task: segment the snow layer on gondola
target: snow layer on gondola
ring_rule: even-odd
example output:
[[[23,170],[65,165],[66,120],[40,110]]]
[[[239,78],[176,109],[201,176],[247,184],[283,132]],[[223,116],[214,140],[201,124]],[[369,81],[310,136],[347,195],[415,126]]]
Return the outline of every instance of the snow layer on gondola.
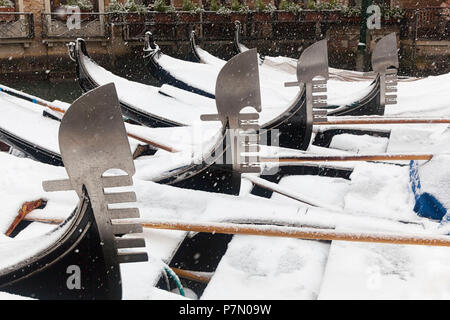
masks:
[[[219,129],[220,122],[204,122],[200,121],[200,115],[205,114],[211,114],[217,112],[215,100],[208,98],[167,85],[160,88],[128,80],[121,77],[117,76],[103,68],[87,57],[82,56],[83,62],[85,66],[89,70],[89,74],[98,85],[114,82],[118,93],[119,99],[136,108],[179,123],[205,127],[208,131],[210,127]],[[298,92],[297,88],[291,89],[293,94],[288,98],[278,99],[267,99],[262,101],[264,106],[260,116],[260,123],[262,124],[270,121],[279,116],[281,112],[288,108]],[[193,77],[204,80],[205,78],[203,74],[197,70],[193,72]],[[209,84],[213,86],[213,93],[215,89],[215,80],[220,69],[214,71],[215,77]],[[284,82],[277,83],[282,86]]]
[[[322,281],[322,275],[328,266],[326,257],[328,244],[322,244],[312,241],[265,238],[235,237],[230,245],[230,249],[219,266],[211,283],[211,288],[206,291],[204,298],[219,297],[217,289],[229,293],[228,297],[239,289],[238,282],[241,278],[241,285],[246,287],[239,297],[245,298],[255,297],[262,287],[270,288],[275,283],[274,291],[267,297],[296,299],[317,297]],[[239,197],[176,188],[145,181],[135,178],[135,187],[142,219],[150,219],[202,221],[230,221],[241,219],[305,223],[305,222],[328,223],[329,226],[351,225],[356,223],[351,215],[305,207],[289,200],[280,198],[266,199],[257,198],[243,194]],[[405,181],[392,178],[391,165],[361,165],[366,168],[359,173],[357,167],[349,182],[328,183],[328,177],[321,183],[317,184],[318,177],[295,177],[282,183],[285,187],[294,186],[297,191],[306,192],[338,193],[342,197],[334,197],[332,204],[346,203],[353,184],[358,178],[363,179],[370,170],[374,176],[384,171],[382,192],[375,188],[361,192],[357,201],[364,203],[371,200],[376,203],[383,194],[391,193],[392,201],[397,201],[392,210],[383,212],[393,214],[389,218],[407,217],[423,223],[418,225],[399,224],[394,221],[372,220],[380,214],[370,211],[366,206],[362,206],[356,216],[359,225],[385,230],[395,230],[399,232],[431,232],[437,225],[416,217],[412,210],[396,216],[395,208],[404,205],[409,208],[408,186]],[[181,232],[154,230],[145,230],[144,236],[148,245],[146,248],[152,257],[149,262],[121,266],[124,285],[124,298],[164,297],[152,288],[162,271],[162,266],[157,259],[167,260],[186,233]],[[19,159],[6,154],[0,154],[0,161],[13,182],[6,180],[2,187],[2,194],[11,189],[11,194],[20,196],[16,203],[39,197],[45,197],[49,200],[46,209],[34,211],[34,217],[49,217],[52,202],[62,203],[60,197],[68,197],[63,193],[43,193],[40,183],[48,178],[61,178],[64,172],[62,168],[43,165],[26,159]],[[76,203],[76,196],[72,193],[71,202],[64,198],[65,206],[51,212],[64,212],[68,215]],[[255,244],[257,239],[259,244],[249,247],[249,254],[246,260],[240,263],[239,249],[251,242]],[[19,181],[26,181],[31,191],[18,192],[10,187]],[[18,211],[16,207],[4,212],[10,221]],[[292,251],[298,252],[291,260],[284,257]],[[402,190],[404,197],[394,193],[395,188]],[[260,248],[269,248],[275,252],[271,255]],[[311,188],[311,184],[320,185],[320,188]],[[17,177],[18,172],[22,172],[25,177]],[[235,287],[229,288],[228,284],[235,283]],[[280,291],[283,286],[287,288],[284,293]],[[242,263],[246,261],[254,263],[250,265]],[[357,182],[355,190],[361,189]],[[299,281],[307,278],[307,282]],[[400,171],[404,168],[395,168]],[[448,272],[444,266],[443,271]]]
[[[59,151],[57,131],[60,125],[55,121],[42,116],[44,109],[42,106],[12,97],[4,93],[0,92],[0,108],[1,112],[0,123],[0,127],[5,130],[31,142],[39,145],[44,141],[48,150],[58,153]],[[36,117],[41,120],[36,121]]]
[[[446,116],[450,115],[450,74],[438,75],[412,81],[398,81],[398,104],[386,107],[385,115],[413,115]],[[214,92],[214,78],[208,78],[210,73],[216,74],[225,61],[217,58],[197,46],[197,50],[207,64],[203,64],[188,62],[162,55],[158,61],[164,68],[178,77],[195,74],[191,69],[198,67],[197,75],[203,75],[205,69],[205,79],[200,76],[194,77],[186,77],[181,79],[187,83],[211,93]],[[328,105],[341,106],[348,105],[364,97],[370,92],[372,80],[356,81],[342,81],[329,78],[327,86]],[[274,80],[282,84],[289,81],[295,81],[296,67],[297,61],[291,58],[277,57],[266,57],[267,59],[276,61],[281,64],[291,61],[295,67],[294,72],[277,71],[274,67],[265,66],[266,60],[261,68],[262,102],[267,103],[264,93],[265,89],[264,81]],[[284,96],[287,100],[291,95],[290,88],[280,87],[275,97]],[[344,72],[344,70],[330,68],[330,72]],[[348,71],[352,76],[357,76],[361,73]],[[211,81],[205,81],[206,77]]]
[[[44,116],[42,112],[51,110],[36,103],[32,103],[22,99],[0,92],[0,98],[2,114],[0,118],[0,128],[7,131],[12,134],[55,153],[59,153],[58,136],[59,122]],[[152,128],[125,123],[127,132],[148,140],[155,141],[178,150],[188,150],[193,149],[208,142],[212,137],[216,136],[220,128],[219,124],[213,122],[205,125],[192,127]],[[48,104],[66,110],[70,105],[63,102],[45,102]],[[137,145],[146,143],[130,138],[129,140],[132,153],[136,149]]]
[[[222,66],[195,63],[177,59],[162,53],[157,59],[158,64],[178,79],[196,88],[200,89],[214,95],[217,76]],[[292,87],[284,88],[284,83],[288,81],[296,81],[295,76],[288,77],[284,74],[271,70],[260,69],[261,97],[263,106],[284,107],[294,98],[298,91],[298,88]]]
[[[14,240],[3,235],[16,217],[20,208],[24,202],[42,199],[47,200],[47,204],[44,209],[40,209],[34,210],[49,219],[61,218],[61,211],[66,219],[76,207],[78,203],[78,198],[75,192],[71,191],[56,193],[45,193],[42,187],[42,181],[46,179],[67,178],[64,168],[42,164],[28,159],[23,159],[12,156],[5,153],[0,153],[1,172],[0,187],[0,197],[2,205],[0,216],[0,257],[1,255],[0,265],[2,269],[19,262],[42,250],[44,250],[56,241],[66,228],[60,228],[57,232],[47,233],[57,227],[53,226],[43,226],[27,229],[24,233],[20,233]]]
[[[446,300],[450,298],[450,255],[447,248],[403,245],[367,244],[346,243],[341,241],[333,241],[330,250],[323,280],[318,299],[393,299],[397,300],[408,299],[425,299],[430,300],[441,299]]]
[[[387,106],[385,113],[387,115],[415,115],[438,116],[450,116],[450,73],[437,76],[432,76],[412,82],[398,82],[397,105]]]

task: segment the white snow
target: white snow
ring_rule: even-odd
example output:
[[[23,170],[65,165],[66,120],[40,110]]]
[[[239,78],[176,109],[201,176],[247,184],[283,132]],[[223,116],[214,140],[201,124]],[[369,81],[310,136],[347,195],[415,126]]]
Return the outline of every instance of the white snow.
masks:
[[[414,200],[410,187],[408,166],[400,166],[384,163],[338,163],[340,167],[353,168],[350,180],[306,175],[285,177],[278,186],[310,197],[332,209],[311,207],[276,193],[269,199],[263,199],[249,194],[250,184],[243,180],[240,197],[182,189],[150,182],[162,173],[189,164],[195,156],[193,150],[201,144],[211,144],[218,129],[216,124],[206,128],[211,132],[205,135],[197,135],[194,128],[152,129],[127,124],[127,130],[182,151],[175,154],[160,151],[153,157],[141,157],[134,162],[137,170],[134,181],[142,221],[236,222],[241,223],[255,222],[300,226],[305,225],[351,232],[384,231],[429,235],[443,233],[439,223],[420,218],[413,212]],[[450,255],[449,248],[341,242],[322,242],[306,240],[242,235],[234,237],[201,299],[450,299]],[[13,239],[3,235],[15,217],[23,202],[42,198],[49,201],[44,209],[34,211],[28,216],[38,218],[66,219],[76,206],[78,199],[74,192],[45,193],[41,181],[66,178],[65,168],[55,167],[0,153],[0,199],[2,206],[0,213],[0,264],[3,269],[48,247],[64,230],[48,234],[55,227],[40,223],[33,223]],[[334,137],[330,149],[311,146],[307,152],[317,154],[380,153],[387,152],[421,152],[446,153],[420,165],[419,173],[424,191],[431,192],[448,207],[450,187],[448,170],[450,133],[447,125],[426,125],[386,126],[358,126],[392,131],[390,139],[342,134]],[[213,100],[188,93],[169,86],[158,88],[133,83],[115,76],[86,58],[87,64],[100,84],[115,81],[121,98],[142,109],[169,117],[198,123],[198,114],[213,113],[215,108]],[[145,229],[143,234],[128,237],[144,237],[150,262],[121,265],[124,299],[181,299],[180,295],[153,288],[163,271],[162,261],[168,263],[187,232]],[[387,107],[387,114],[449,116],[450,100],[449,74],[410,82],[399,82],[399,105]],[[57,137],[58,123],[41,117],[43,108],[35,104],[22,102],[0,92],[1,126],[51,150],[58,152]],[[190,64],[162,55],[161,63],[210,90],[214,84],[220,62],[211,58],[211,64]],[[268,66],[260,68],[263,96],[272,111],[286,106],[292,92],[281,87],[284,81],[292,81],[284,73],[271,71]],[[331,101],[344,101],[367,89],[371,81],[348,82],[333,80],[329,82]],[[297,151],[264,147],[263,154],[302,154]],[[0,292],[0,299],[21,298]],[[65,103],[53,102],[66,108]]]

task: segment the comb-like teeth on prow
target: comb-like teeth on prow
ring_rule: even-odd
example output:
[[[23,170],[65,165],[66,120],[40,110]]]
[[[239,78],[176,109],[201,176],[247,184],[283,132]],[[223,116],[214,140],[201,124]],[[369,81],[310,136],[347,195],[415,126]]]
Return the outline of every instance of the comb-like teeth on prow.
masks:
[[[313,80],[312,83],[312,92],[314,93],[318,93],[327,92],[327,81],[325,80]]]
[[[398,91],[396,86],[387,86],[385,90],[386,93],[396,93]]]
[[[103,188],[109,188],[116,187],[129,186],[133,185],[133,181],[131,177],[127,175],[123,175],[119,176],[106,176],[102,177],[102,184]]]
[[[385,104],[388,105],[395,105],[397,102],[397,98],[396,96],[390,97],[392,96],[386,96],[385,100]]]
[[[328,121],[327,116],[327,110],[323,110],[313,109],[313,122],[326,122]]]
[[[221,119],[219,115],[217,114],[204,114],[200,116],[201,120],[204,121],[220,121]]]
[[[112,225],[113,233],[116,235],[120,235],[134,233],[141,233],[143,232],[143,228],[141,224],[135,223],[127,224],[129,223],[114,223],[113,221]]]
[[[327,101],[327,95],[314,95],[312,96],[313,102],[313,107],[316,108],[325,108],[328,106]]]
[[[255,120],[259,119],[259,114],[257,113],[243,113],[239,114],[239,119],[242,120]]]
[[[255,163],[251,163],[247,164],[243,164],[241,165],[241,169],[247,173],[257,173],[261,172],[261,168],[259,164]]]
[[[130,252],[122,253],[124,252],[119,252],[118,255],[118,262],[121,263],[127,263],[140,262],[144,262],[148,261],[148,254],[145,252]]]
[[[110,216],[110,219],[127,219],[138,218],[140,217],[139,210],[140,209],[134,208],[115,208],[113,209],[108,209],[108,212]]]
[[[300,83],[297,81],[293,81],[295,82],[286,82],[284,83],[284,87],[294,87],[299,86]]]
[[[328,106],[327,102],[322,102],[316,101],[318,102],[313,102],[313,107],[316,108],[326,108]]]
[[[327,100],[327,95],[313,95],[313,102],[315,103],[326,102]]]
[[[135,192],[120,192],[116,193],[105,193],[104,195],[107,203],[111,204],[116,203],[121,203],[136,202],[136,196]]]
[[[115,240],[117,249],[134,248],[143,248],[146,246],[145,241],[143,238],[116,238]]]
[[[246,153],[250,153],[259,152],[260,150],[260,146],[258,145],[253,145],[243,144],[244,148],[244,152]]]
[[[65,180],[55,180],[43,181],[42,184],[43,190],[47,192],[64,191],[73,190],[72,183],[71,185],[71,180],[67,179],[63,179]]]

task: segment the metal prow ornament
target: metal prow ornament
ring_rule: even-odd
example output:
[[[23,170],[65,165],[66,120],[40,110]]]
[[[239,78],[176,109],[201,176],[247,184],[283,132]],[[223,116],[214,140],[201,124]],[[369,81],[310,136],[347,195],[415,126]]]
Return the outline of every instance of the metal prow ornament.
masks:
[[[248,153],[259,153],[259,148],[258,121],[261,110],[261,98],[259,76],[258,59],[256,49],[251,49],[237,55],[228,61],[218,74],[215,90],[216,103],[218,114],[201,115],[201,120],[208,121],[219,121],[230,130],[226,130],[231,142],[232,159],[233,169],[239,172],[260,172],[259,161],[259,156],[248,157]],[[240,112],[247,107],[253,107],[257,112]]]

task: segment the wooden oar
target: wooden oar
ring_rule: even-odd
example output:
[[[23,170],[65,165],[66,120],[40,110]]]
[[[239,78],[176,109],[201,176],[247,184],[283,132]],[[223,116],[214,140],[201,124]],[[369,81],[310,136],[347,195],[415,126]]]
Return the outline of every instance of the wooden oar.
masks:
[[[384,124],[450,124],[450,119],[440,118],[434,118],[432,119],[422,118],[423,119],[415,118],[360,118],[348,118],[325,121],[314,122],[313,125],[319,125],[317,126],[326,125],[361,125]]]
[[[24,220],[27,215],[28,214],[34,210],[41,207],[45,205],[46,201],[42,199],[32,201],[24,202],[18,212],[18,214],[9,227],[5,233],[6,236],[10,236],[22,220]]]
[[[331,206],[301,194],[295,193],[285,189],[281,187],[276,183],[270,182],[261,178],[246,174],[242,174],[242,178],[248,180],[253,184],[260,187],[265,189],[282,195],[291,199],[296,200],[303,203],[311,206],[323,208],[334,211],[337,211],[337,208]]]
[[[13,96],[15,96],[36,104],[46,107],[58,113],[65,114],[66,111],[63,109],[52,105],[48,103],[43,100],[13,91],[0,87],[0,92],[3,92]],[[171,147],[139,136],[131,133],[126,133],[129,137],[144,143],[151,146],[173,153],[177,152],[179,151]]]
[[[434,156],[431,154],[375,154],[373,155],[350,155],[334,156],[312,155],[308,155],[281,157],[277,158],[263,157],[259,158],[261,162],[284,163],[312,162],[338,162],[361,161],[394,161],[417,160],[431,160]]]
[[[188,279],[186,280],[191,280],[202,283],[209,283],[212,277],[212,273],[200,272],[185,270],[173,267],[171,267],[175,274],[181,278]]]
[[[60,113],[64,113],[66,111],[65,110],[55,106],[50,105],[44,101],[38,98],[29,96],[21,93],[0,87],[0,91],[13,96],[18,97],[25,100],[30,102],[35,103],[48,108],[52,110]]]
[[[358,232],[350,231],[348,232],[317,228],[311,228],[287,227],[271,225],[259,225],[228,223],[203,222],[201,223],[165,221],[146,221],[142,223],[143,228],[174,230],[191,232],[218,233],[223,234],[263,236],[305,239],[310,240],[345,241],[356,242],[379,243],[407,245],[443,246],[450,247],[450,237],[443,235],[425,235],[397,234],[381,232]],[[64,220],[50,219],[45,219],[27,218],[24,220],[56,224],[60,224]]]
[[[380,232],[348,232],[323,229],[287,227],[248,225],[233,224],[225,223],[216,223],[164,222],[147,222],[142,225],[147,228],[174,230],[196,232],[247,235],[293,238],[312,240],[343,241],[357,242],[378,243],[405,245],[417,245],[450,247],[450,237],[442,235],[426,235],[396,234]]]

